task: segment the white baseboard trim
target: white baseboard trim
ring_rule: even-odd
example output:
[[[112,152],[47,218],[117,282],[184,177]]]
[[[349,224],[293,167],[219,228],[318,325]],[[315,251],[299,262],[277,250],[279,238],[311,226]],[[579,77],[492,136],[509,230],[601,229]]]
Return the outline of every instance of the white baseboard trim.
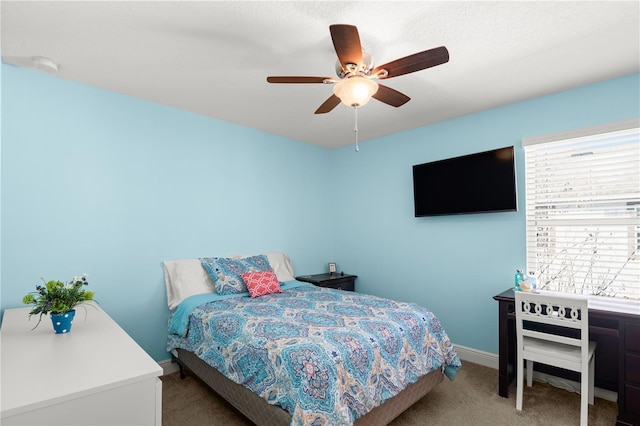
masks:
[[[179,367],[177,363],[173,363],[171,359],[167,359],[159,362],[158,363],[163,370],[163,375],[166,375],[174,373],[179,371]]]
[[[459,345],[454,345],[459,357],[463,361],[467,361],[471,362],[488,367],[493,368],[497,370],[499,368],[498,355],[490,353],[471,348],[466,347]]]
[[[499,369],[499,359],[498,355],[458,345],[454,345],[459,357],[463,361],[467,361],[495,369]],[[555,387],[560,388],[580,394],[580,383],[551,375],[534,371],[533,378],[536,381],[550,384]],[[617,392],[612,391],[595,387],[594,392],[595,397],[601,398],[610,401],[617,402]]]

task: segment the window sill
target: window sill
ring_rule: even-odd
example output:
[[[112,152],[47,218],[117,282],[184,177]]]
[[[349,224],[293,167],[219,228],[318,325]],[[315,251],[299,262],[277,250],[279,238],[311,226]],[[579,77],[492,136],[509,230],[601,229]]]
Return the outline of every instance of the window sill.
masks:
[[[636,315],[640,315],[640,301],[621,299],[617,299],[595,296],[588,296],[589,304],[589,309],[608,311]]]

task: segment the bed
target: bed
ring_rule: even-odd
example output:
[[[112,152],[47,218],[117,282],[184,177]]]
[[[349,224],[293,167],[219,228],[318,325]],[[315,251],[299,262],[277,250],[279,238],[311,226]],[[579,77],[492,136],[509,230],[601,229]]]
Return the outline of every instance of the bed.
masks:
[[[185,366],[257,425],[386,425],[446,378],[453,380],[461,364],[446,332],[436,317],[427,309],[419,306],[352,292],[317,287],[294,280],[291,260],[283,253],[274,252],[261,255],[167,261],[163,262],[170,314],[167,347],[181,367]]]

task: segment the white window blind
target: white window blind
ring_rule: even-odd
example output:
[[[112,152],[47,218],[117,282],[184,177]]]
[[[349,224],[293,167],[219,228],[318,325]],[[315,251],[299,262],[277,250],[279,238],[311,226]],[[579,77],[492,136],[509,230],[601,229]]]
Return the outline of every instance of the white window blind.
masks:
[[[585,135],[580,131],[571,136],[533,138],[522,140],[525,151],[527,268],[538,274],[538,287],[554,291],[640,300],[640,135],[637,119],[618,125],[624,129]]]

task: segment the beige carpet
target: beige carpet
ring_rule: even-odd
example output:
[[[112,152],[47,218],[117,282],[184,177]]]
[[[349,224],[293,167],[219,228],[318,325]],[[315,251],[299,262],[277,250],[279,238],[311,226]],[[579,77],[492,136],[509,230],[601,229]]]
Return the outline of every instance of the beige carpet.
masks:
[[[533,387],[524,389],[523,412],[515,411],[515,382],[509,389],[509,398],[502,398],[497,395],[497,370],[464,361],[463,366],[453,383],[447,379],[391,423],[393,426],[452,425],[542,425],[579,425],[580,399],[579,394],[556,388],[548,384],[534,382]],[[208,425],[243,426],[252,424],[198,379],[188,372],[186,379],[180,379],[178,372],[163,377],[163,426]],[[615,426],[618,407],[614,402],[596,398],[595,405],[589,407],[589,426]]]

